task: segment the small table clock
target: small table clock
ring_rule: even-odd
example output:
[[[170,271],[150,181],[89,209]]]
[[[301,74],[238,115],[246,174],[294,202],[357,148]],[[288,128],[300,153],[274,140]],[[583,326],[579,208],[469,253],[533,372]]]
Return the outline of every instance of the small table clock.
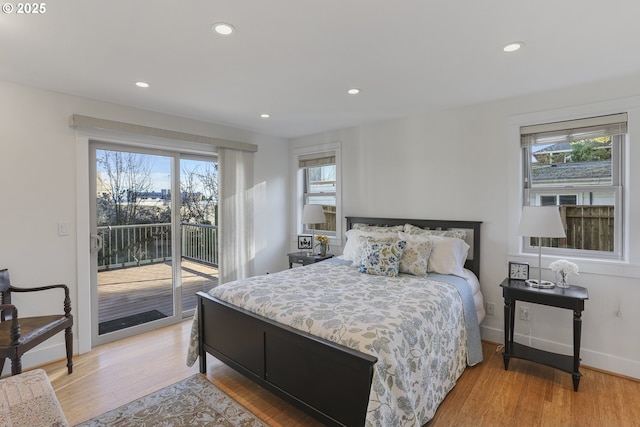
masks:
[[[529,277],[529,265],[525,263],[509,262],[509,276],[508,274],[509,279],[527,280]]]

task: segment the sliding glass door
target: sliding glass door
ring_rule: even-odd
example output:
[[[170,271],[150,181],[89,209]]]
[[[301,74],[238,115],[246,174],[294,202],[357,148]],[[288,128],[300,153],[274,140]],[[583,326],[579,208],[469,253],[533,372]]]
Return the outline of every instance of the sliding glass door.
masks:
[[[173,323],[192,313],[195,307],[195,291],[206,291],[217,284],[217,163],[212,159],[182,158],[180,153],[152,151],[93,142],[91,151],[95,182],[92,212],[92,265],[93,279],[92,293],[93,343],[99,344]]]
[[[196,305],[196,292],[200,291],[207,292],[218,284],[218,267],[219,263],[218,236],[218,162],[210,159],[182,156],[180,160],[180,189],[181,201],[180,205],[181,255],[181,304],[183,315],[189,315],[194,312]]]

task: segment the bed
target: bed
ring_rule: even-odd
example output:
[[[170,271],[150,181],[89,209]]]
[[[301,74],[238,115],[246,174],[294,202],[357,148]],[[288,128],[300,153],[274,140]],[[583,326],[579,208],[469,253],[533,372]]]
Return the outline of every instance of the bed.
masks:
[[[197,312],[193,323],[188,365],[199,359],[201,373],[206,373],[206,352],[259,384],[309,413],[327,425],[356,426],[406,426],[423,425],[432,418],[438,406],[467,366],[477,364],[482,360],[479,327],[484,311],[478,280],[480,264],[480,222],[419,220],[359,217],[347,217],[347,243],[343,256],[307,266],[241,280],[216,287],[209,294],[199,292]],[[456,261],[453,275],[430,271],[427,275],[402,273],[387,278],[387,265],[378,262],[372,267],[361,259],[399,250],[407,255],[426,240],[431,241],[431,259],[436,260],[436,244],[442,256],[442,247],[453,243],[461,255]],[[422,270],[423,264],[405,262],[405,268]],[[421,238],[422,230],[431,230],[437,237]],[[373,273],[366,268],[383,269]]]

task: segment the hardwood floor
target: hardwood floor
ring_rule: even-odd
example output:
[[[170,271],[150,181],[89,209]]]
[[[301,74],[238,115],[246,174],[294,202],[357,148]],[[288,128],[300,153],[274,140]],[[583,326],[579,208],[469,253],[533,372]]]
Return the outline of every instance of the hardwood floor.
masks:
[[[461,426],[640,426],[640,382],[622,378],[585,368],[581,369],[583,375],[578,393],[573,392],[571,375],[540,365],[515,359],[511,360],[509,372],[503,369],[501,352],[496,352],[496,344],[483,342],[485,360],[477,366],[468,368],[442,404],[428,427]],[[96,347],[89,353],[74,357],[74,374],[67,375],[64,360],[42,367],[47,371],[62,407],[71,425],[81,422],[197,373],[197,364],[190,368],[185,363],[191,319],[181,323],[134,337]],[[273,427],[317,426],[321,425],[303,413],[209,356],[207,378]]]
[[[177,324],[132,337],[95,347],[91,352],[74,356],[74,372],[68,376],[64,360],[43,366],[47,372],[67,419],[71,425],[84,421],[181,380],[198,373],[198,362],[192,367],[186,367],[187,346],[192,322],[190,319]],[[212,356],[208,356],[208,379],[271,426],[318,426],[322,425],[308,416],[224,365]]]

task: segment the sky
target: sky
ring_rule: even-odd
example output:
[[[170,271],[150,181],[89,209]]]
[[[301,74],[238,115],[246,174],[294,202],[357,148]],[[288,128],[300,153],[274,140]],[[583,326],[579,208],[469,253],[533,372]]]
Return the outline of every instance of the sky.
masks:
[[[151,176],[151,191],[158,191],[171,188],[171,157],[151,154],[140,154],[143,156],[150,162]],[[181,175],[184,170],[190,171],[197,168],[201,170],[208,161],[187,159],[181,159],[180,171]],[[105,170],[98,161],[96,167],[98,173],[106,180]],[[101,158],[101,154],[108,150],[96,150],[96,156]]]

